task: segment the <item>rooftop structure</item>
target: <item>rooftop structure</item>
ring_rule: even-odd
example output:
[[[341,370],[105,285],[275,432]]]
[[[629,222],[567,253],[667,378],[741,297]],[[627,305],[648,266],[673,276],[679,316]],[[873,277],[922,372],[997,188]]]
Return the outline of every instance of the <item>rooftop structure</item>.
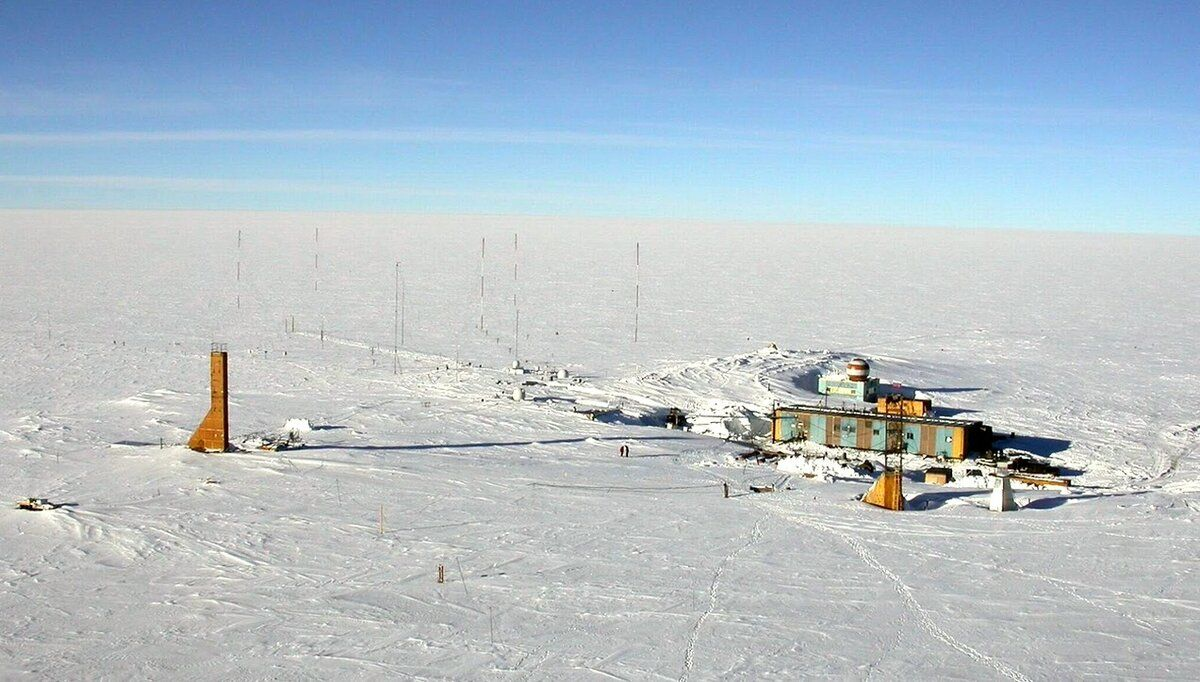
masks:
[[[846,397],[865,402],[875,402],[878,391],[879,383],[877,378],[870,377],[870,365],[865,359],[855,358],[847,363],[847,370],[845,374],[821,376],[818,380],[818,393],[825,395]]]

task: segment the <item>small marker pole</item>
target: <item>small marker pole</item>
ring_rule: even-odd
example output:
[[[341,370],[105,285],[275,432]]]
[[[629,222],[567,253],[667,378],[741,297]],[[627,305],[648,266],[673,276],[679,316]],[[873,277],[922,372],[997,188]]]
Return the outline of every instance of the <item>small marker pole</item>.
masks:
[[[381,536],[384,534],[384,515],[383,506],[381,503],[379,510],[379,532]]]
[[[726,481],[723,484],[723,494],[725,499],[728,499],[730,496],[730,492],[729,485]]]

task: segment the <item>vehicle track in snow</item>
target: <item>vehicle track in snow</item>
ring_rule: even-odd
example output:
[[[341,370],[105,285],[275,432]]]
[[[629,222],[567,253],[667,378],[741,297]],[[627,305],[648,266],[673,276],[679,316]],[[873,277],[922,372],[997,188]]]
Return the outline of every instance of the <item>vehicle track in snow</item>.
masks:
[[[790,514],[768,503],[756,502],[765,508],[783,517],[804,525],[833,534],[847,544],[859,559],[890,582],[907,609],[915,616],[917,621],[930,636],[966,656],[990,668],[1000,675],[1019,682],[1030,682],[1029,678],[1003,661],[982,652],[955,637],[937,624],[929,612],[916,598],[913,590],[896,573],[880,562],[868,548],[860,540],[849,533],[826,525],[801,516]]]
[[[1193,459],[1195,455],[1200,454],[1200,424],[1180,426],[1162,435],[1164,447],[1157,456],[1155,464],[1156,473],[1139,482],[1132,487],[1167,489],[1173,480],[1180,472],[1180,466],[1185,460]]]
[[[941,561],[954,562],[984,570],[1001,572],[1032,580],[1037,580],[1045,582],[1074,598],[1095,608],[1121,617],[1152,634],[1169,645],[1171,640],[1152,624],[1130,613],[1098,601],[1082,594],[1081,590],[1093,590],[1104,589],[1091,584],[1084,584],[1058,578],[1040,573],[959,558],[925,548],[922,550],[926,557],[935,558]],[[1132,593],[1105,590],[1112,596],[1131,600],[1135,599],[1164,604],[1182,609],[1196,609],[1171,599],[1157,599]],[[874,539],[874,544],[902,551],[912,551],[910,548]]]
[[[768,518],[766,514],[759,518],[746,541],[727,554],[718,565],[709,587],[709,600],[706,608],[692,627],[684,656],[683,669],[679,678],[680,682],[686,682],[694,668],[694,654],[700,631],[706,621],[716,608],[717,599],[723,573],[729,564],[740,554],[761,539],[763,522]]]

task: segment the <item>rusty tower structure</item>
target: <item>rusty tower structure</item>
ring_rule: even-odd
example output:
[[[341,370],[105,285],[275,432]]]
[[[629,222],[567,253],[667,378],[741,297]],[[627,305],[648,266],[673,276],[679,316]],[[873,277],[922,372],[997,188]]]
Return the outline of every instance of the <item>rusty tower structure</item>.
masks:
[[[211,404],[210,409],[204,419],[189,439],[188,445],[190,449],[202,452],[224,452],[229,450],[228,425],[227,350],[225,344],[213,343],[210,357],[211,393]]]

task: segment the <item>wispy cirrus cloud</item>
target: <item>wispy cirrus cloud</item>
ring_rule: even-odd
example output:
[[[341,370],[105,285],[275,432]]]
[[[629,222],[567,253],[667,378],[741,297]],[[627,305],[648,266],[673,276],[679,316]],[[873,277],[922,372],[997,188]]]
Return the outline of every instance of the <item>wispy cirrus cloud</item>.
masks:
[[[9,80],[0,82],[0,116],[24,119],[55,119],[78,117],[160,116],[170,120],[184,120],[191,116],[234,115],[257,113],[399,110],[471,102],[478,89],[467,81],[439,77],[397,74],[365,69],[326,69],[286,76],[261,69],[245,69],[236,74],[193,73],[175,82],[146,83],[140,70],[111,66],[72,74],[61,83],[50,85]]]
[[[772,141],[752,138],[722,137],[677,137],[647,134],[558,130],[536,130],[432,127],[397,129],[221,129],[40,132],[20,132],[0,133],[0,144],[38,146],[162,143],[194,143],[217,142],[272,143],[371,142],[382,143],[453,143],[476,144],[693,148],[768,148]]]
[[[586,203],[593,199],[577,194],[581,190],[595,190],[597,186],[578,183],[546,182],[497,182],[486,188],[471,187],[463,188],[407,184],[396,182],[355,182],[294,179],[189,177],[118,175],[0,175],[0,187],[45,187],[69,189],[174,192],[195,194],[258,195],[266,194],[346,196],[387,198],[454,198],[555,201],[582,201]]]
[[[712,85],[714,92],[730,98],[769,98],[787,101],[798,109],[808,109],[830,115],[852,111],[866,113],[880,121],[895,120],[917,123],[1034,126],[1097,126],[1130,127],[1167,126],[1188,130],[1200,129],[1200,115],[1189,109],[1170,109],[1133,101],[1124,105],[1090,105],[1084,101],[1067,104],[1051,96],[1000,90],[972,89],[886,87],[830,82],[804,78],[745,78],[731,80]]]
[[[399,185],[373,184],[352,184],[280,179],[253,179],[146,176],[122,175],[0,175],[0,185],[33,185],[101,189],[157,190],[199,192],[260,193],[285,192],[316,192],[370,194],[389,194],[426,193],[437,190]]]
[[[669,125],[644,126],[651,132],[578,131],[574,130],[428,127],[424,128],[367,129],[318,128],[260,129],[100,130],[82,131],[14,132],[0,133],[0,147],[79,147],[83,146],[226,143],[267,144],[443,144],[511,146],[604,147],[638,149],[727,150],[756,150],[787,154],[811,150],[853,153],[937,155],[1004,158],[1043,158],[1051,156],[1089,157],[1122,154],[1129,158],[1195,158],[1200,150],[1191,146],[1081,145],[1037,143],[995,134],[938,130],[887,130],[876,132],[745,130],[712,126]]]

